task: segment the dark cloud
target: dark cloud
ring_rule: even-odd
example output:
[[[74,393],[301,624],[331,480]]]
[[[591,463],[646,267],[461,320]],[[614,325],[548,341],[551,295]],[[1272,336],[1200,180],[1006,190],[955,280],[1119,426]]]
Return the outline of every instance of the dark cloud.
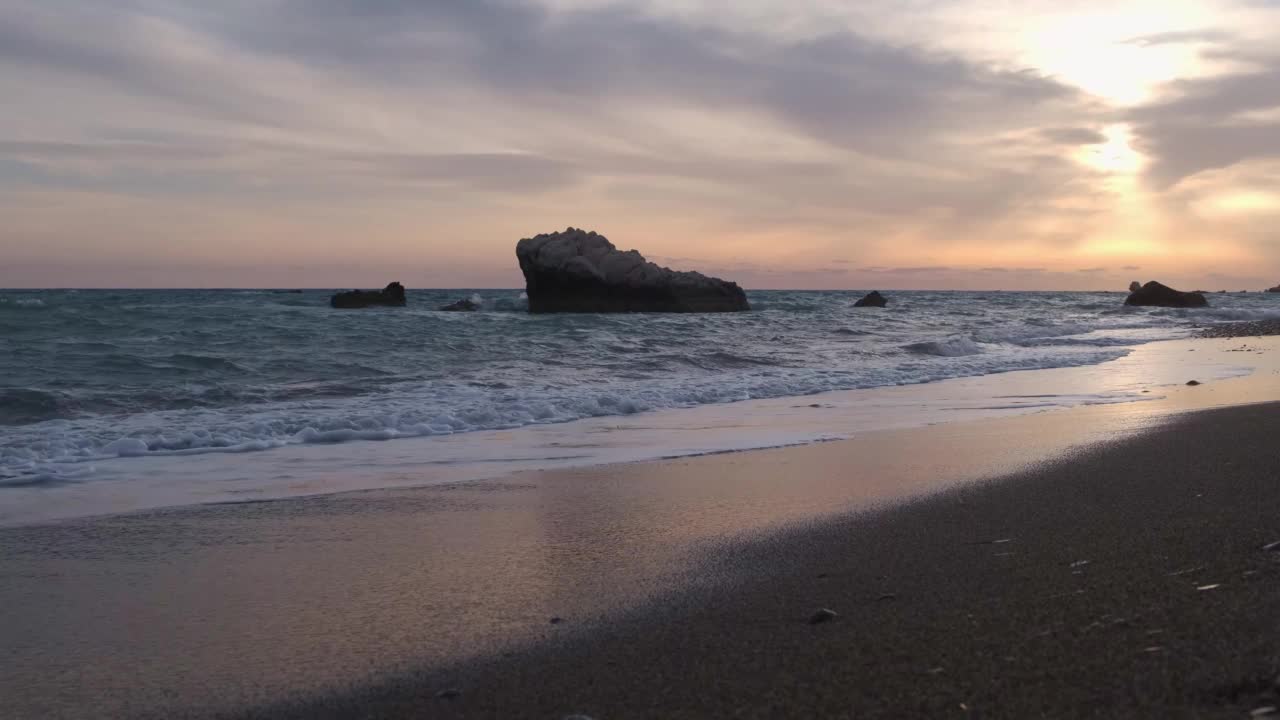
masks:
[[[1105,267],[1094,267],[1090,268],[1083,268],[1075,270],[1078,273],[1100,273],[1105,272],[1109,269]]]
[[[1152,158],[1147,177],[1158,187],[1164,188],[1203,171],[1229,167],[1243,161],[1280,157],[1280,121],[1263,119],[1280,105],[1280,55],[1258,56],[1250,54],[1250,61],[1257,67],[1247,72],[1176,81],[1168,85],[1162,98],[1132,110],[1128,117],[1133,126],[1136,148]]]
[[[170,141],[36,142],[0,141],[0,159],[10,159],[46,169],[96,177],[105,187],[120,182],[122,176],[160,170],[167,174],[194,166],[207,177],[218,175],[236,176],[255,169],[270,169],[277,178],[288,178],[293,182],[305,182],[316,173],[325,173],[328,182],[348,184],[363,181],[395,182],[458,186],[498,192],[530,193],[567,186],[580,179],[573,165],[534,155],[517,153],[410,153],[321,150],[283,143],[191,136]]]
[[[1070,145],[1083,145],[1104,143],[1108,140],[1103,134],[1096,130],[1089,128],[1067,127],[1051,128],[1040,131],[1039,135],[1046,140],[1055,144]]]
[[[945,266],[894,267],[869,266],[857,268],[857,271],[880,274],[902,274],[906,275],[917,274],[929,274],[945,272],[950,272],[952,268]]]
[[[460,84],[497,93],[514,103],[562,104],[564,112],[594,114],[600,105],[654,101],[763,112],[825,142],[878,155],[916,155],[920,149],[916,134],[942,129],[980,128],[987,132],[1018,126],[1056,102],[1060,108],[1085,102],[1076,91],[1030,72],[1001,72],[957,59],[889,45],[842,31],[803,41],[788,41],[681,23],[617,5],[560,13],[530,4],[491,0],[359,1],[351,0],[285,1],[220,19],[208,26],[228,45],[259,54],[325,68],[377,85],[411,84],[429,100],[432,90]]]
[[[1141,266],[1131,265],[1120,266],[1120,270],[1127,271],[1137,271],[1141,270]]]

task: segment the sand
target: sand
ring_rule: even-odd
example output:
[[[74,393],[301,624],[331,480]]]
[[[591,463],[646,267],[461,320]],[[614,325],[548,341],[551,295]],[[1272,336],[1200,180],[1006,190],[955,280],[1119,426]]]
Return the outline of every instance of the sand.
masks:
[[[1280,459],[1280,404],[1192,414],[1155,433],[1082,453],[1001,480],[961,489],[884,513],[846,518],[732,548],[719,561],[750,570],[729,585],[671,597],[616,622],[495,660],[428,672],[349,693],[250,713],[249,717],[561,717],[577,713],[595,717],[1240,717],[1280,702]],[[806,621],[820,607],[837,612],[835,620],[812,626]],[[457,697],[435,697],[453,687]]]
[[[1200,410],[1273,397],[1280,391],[1273,367],[1253,376],[1176,389],[1164,400],[867,434],[843,442],[660,462],[517,475],[502,480],[246,504],[193,507],[0,530],[0,634],[5,652],[0,694],[11,717],[594,717],[1237,717],[1280,702],[1280,551],[1263,549],[1280,539],[1280,405],[1268,404]],[[807,624],[820,607],[838,613],[830,623]]]

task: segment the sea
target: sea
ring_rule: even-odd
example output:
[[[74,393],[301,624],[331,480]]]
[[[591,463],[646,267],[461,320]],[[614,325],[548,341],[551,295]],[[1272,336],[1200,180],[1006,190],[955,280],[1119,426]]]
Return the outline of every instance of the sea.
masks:
[[[36,497],[70,487],[111,481],[114,504],[79,503],[73,515],[257,494],[272,497],[326,489],[286,472],[287,481],[257,488],[249,456],[293,458],[306,447],[329,447],[324,456],[378,463],[374,440],[403,443],[397,481],[412,476],[410,456],[426,463],[483,463],[501,455],[511,468],[555,465],[584,421],[673,417],[712,406],[730,416],[755,401],[924,384],[1027,370],[1100,365],[1121,359],[1144,343],[1189,337],[1196,328],[1223,322],[1280,317],[1280,293],[1212,294],[1210,309],[1126,308],[1119,292],[963,292],[887,291],[889,308],[853,308],[863,291],[751,291],[752,312],[719,314],[530,315],[521,289],[409,290],[407,307],[334,310],[327,303],[334,290],[0,290],[0,520],[19,521]],[[802,442],[841,436],[840,428],[825,428],[677,448],[633,439],[626,460]],[[1133,389],[1115,393],[1047,393],[1030,404],[1035,407],[1136,399]],[[525,442],[512,433],[558,425],[555,443]],[[477,312],[441,312],[438,308],[465,297],[479,304]],[[471,437],[470,450],[458,456],[459,438]],[[160,492],[166,483],[185,488],[184,493]],[[151,493],[161,500],[120,500]],[[584,454],[587,462],[620,456]]]

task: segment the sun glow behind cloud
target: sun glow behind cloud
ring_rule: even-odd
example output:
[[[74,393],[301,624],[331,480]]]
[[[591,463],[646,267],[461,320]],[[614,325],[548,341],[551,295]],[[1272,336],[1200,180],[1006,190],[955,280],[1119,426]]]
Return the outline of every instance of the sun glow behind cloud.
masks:
[[[1158,2],[1118,2],[1076,13],[1068,7],[1037,20],[1022,36],[1020,43],[1023,55],[1032,66],[1114,104],[1134,105],[1150,98],[1162,84],[1179,78],[1203,73],[1207,68],[1193,42],[1150,42],[1143,39],[1154,35],[1192,31],[1214,23],[1214,15],[1203,3],[1162,0]]]

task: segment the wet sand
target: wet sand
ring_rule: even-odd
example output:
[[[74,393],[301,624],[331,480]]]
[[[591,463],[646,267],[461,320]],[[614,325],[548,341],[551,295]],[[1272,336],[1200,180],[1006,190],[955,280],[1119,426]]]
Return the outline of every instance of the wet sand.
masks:
[[[242,504],[201,506],[0,530],[0,631],[5,659],[0,694],[13,717],[239,716],[264,717],[623,717],[1004,716],[1238,716],[1277,701],[1280,553],[1260,549],[1280,537],[1280,406],[1258,405],[1180,415],[1190,410],[1273,399],[1280,393],[1274,366],[1250,376],[1171,390],[1166,400],[865,434],[843,442],[659,462],[517,474],[500,480]],[[840,614],[833,622],[809,626],[806,618],[823,606]],[[1275,345],[1250,345],[1274,365]]]

